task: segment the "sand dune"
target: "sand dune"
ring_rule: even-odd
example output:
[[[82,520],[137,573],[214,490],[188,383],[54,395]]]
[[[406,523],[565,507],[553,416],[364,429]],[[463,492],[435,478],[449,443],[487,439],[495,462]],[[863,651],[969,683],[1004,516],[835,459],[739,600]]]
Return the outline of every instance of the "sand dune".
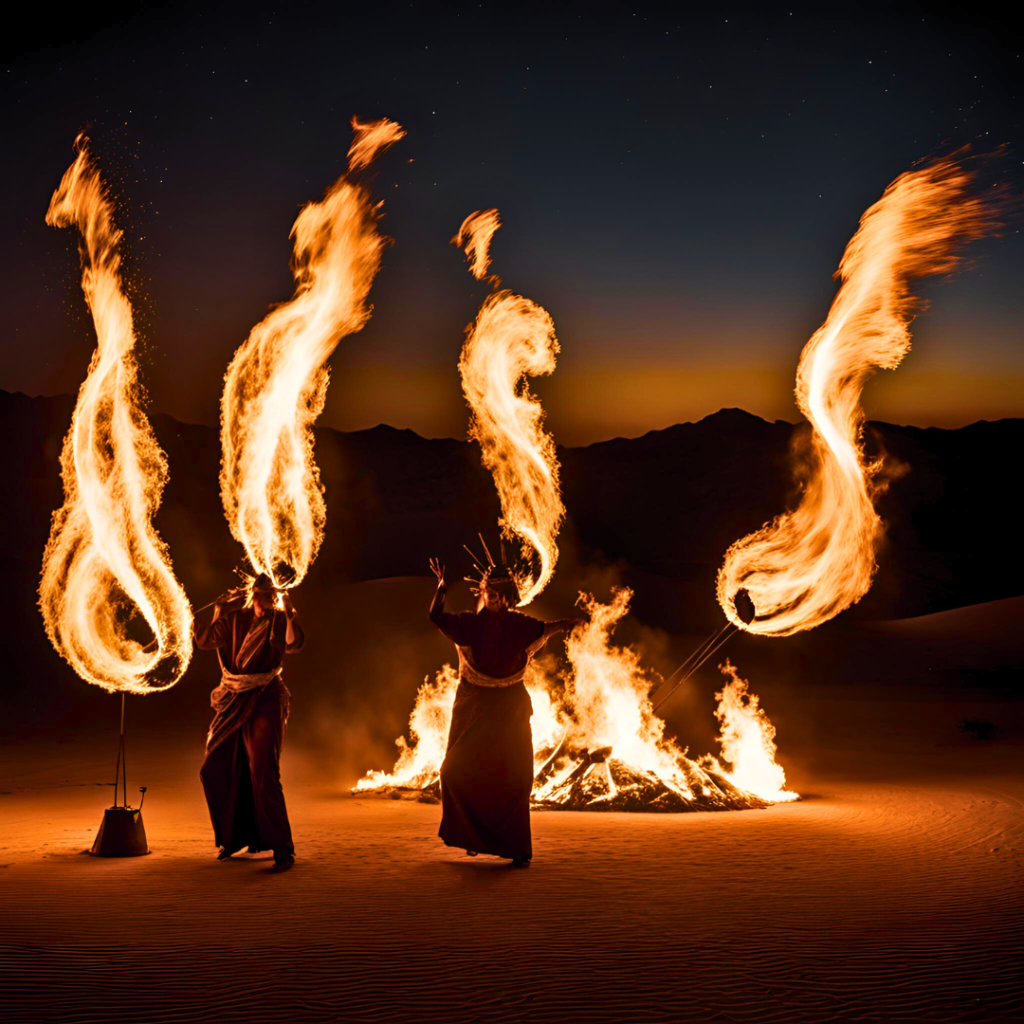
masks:
[[[286,780],[300,857],[295,871],[272,877],[266,855],[217,864],[196,776],[197,751],[158,745],[135,751],[132,778],[150,785],[144,814],[153,854],[121,862],[84,857],[110,790],[100,788],[111,768],[105,747],[42,749],[26,744],[3,755],[0,893],[4,926],[0,978],[9,1019],[20,1021],[778,1021],[1012,1021],[1024,1016],[1020,936],[1024,927],[1024,824],[1020,748],[990,748],[981,760],[970,747],[923,750],[914,773],[894,769],[883,783],[855,757],[825,759],[816,777],[790,775],[808,797],[798,804],[730,814],[648,815],[535,813],[536,860],[530,871],[515,871],[492,859],[470,860],[438,844],[437,807],[352,797],[296,749],[286,752]]]

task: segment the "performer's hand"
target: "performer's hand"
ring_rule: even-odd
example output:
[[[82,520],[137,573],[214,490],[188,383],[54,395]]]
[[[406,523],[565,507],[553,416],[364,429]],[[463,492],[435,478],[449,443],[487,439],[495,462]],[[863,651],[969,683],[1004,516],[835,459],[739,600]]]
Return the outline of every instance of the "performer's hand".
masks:
[[[290,622],[294,618],[297,613],[297,611],[291,600],[289,593],[286,591],[281,594],[283,607],[287,618]]]
[[[445,567],[440,564],[439,560],[435,558],[431,558],[429,564],[431,570],[437,579],[439,587],[446,585],[444,577],[445,571]]]
[[[219,619],[223,615],[224,611],[223,604],[219,601],[214,604],[211,623]]]

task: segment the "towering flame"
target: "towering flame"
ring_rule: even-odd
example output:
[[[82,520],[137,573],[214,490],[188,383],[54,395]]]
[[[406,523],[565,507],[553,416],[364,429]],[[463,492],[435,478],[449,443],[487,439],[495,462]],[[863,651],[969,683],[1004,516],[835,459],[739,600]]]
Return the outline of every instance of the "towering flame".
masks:
[[[295,292],[291,300],[277,306],[255,328],[235,354],[226,375],[221,407],[221,496],[232,534],[244,547],[254,571],[267,573],[281,585],[295,585],[304,578],[322,542],[326,511],[313,450],[313,426],[324,405],[329,378],[327,361],[342,337],[363,328],[372,312],[366,300],[387,240],[378,232],[379,206],[373,205],[369,189],[351,178],[406,133],[388,119],[363,124],[353,119],[354,139],[349,152],[349,171],[330,187],[321,201],[304,206],[292,227]]]
[[[98,343],[79,394],[61,456],[65,502],[54,515],[42,567],[40,606],[50,640],[83,680],[108,690],[144,694],[170,688],[184,673],[192,653],[190,605],[171,568],[166,547],[152,525],[168,475],[167,461],[142,410],[132,310],[121,285],[119,245],[123,234],[113,223],[113,211],[100,176],[89,155],[86,138],[77,139],[78,154],[52,198],[45,221],[55,227],[76,227],[81,236],[82,288],[93,319]]]
[[[678,767],[682,753],[673,742],[664,738],[664,722],[654,714],[648,694],[652,687],[652,677],[642,669],[639,652],[631,648],[614,646],[611,641],[615,628],[628,612],[633,593],[628,587],[613,590],[610,602],[604,605],[589,594],[580,594],[578,602],[588,615],[587,621],[573,630],[566,641],[566,651],[572,670],[566,689],[566,703],[570,709],[573,723],[569,737],[577,746],[591,749],[610,748],[614,757],[686,788],[686,781]]]
[[[519,607],[527,606],[544,590],[551,578],[558,556],[556,538],[564,516],[555,443],[543,427],[543,409],[526,385],[526,377],[553,373],[559,348],[550,314],[537,304],[506,289],[492,293],[481,306],[476,321],[468,329],[459,364],[464,393],[471,410],[470,436],[480,441],[484,465],[492,472],[502,506],[501,530],[506,539],[523,543],[528,549],[510,570],[520,595]],[[474,276],[483,278],[490,264],[489,243],[500,222],[496,209],[470,214],[452,241],[466,249]]]
[[[956,248],[991,229],[991,206],[971,191],[972,174],[954,160],[944,158],[899,176],[886,190],[882,198],[865,213],[836,273],[842,283],[826,320],[805,346],[797,369],[797,404],[812,426],[811,471],[798,508],[731,545],[718,578],[718,599],[731,622],[754,633],[782,636],[820,625],[863,597],[871,585],[882,524],[872,505],[880,463],[867,462],[861,440],[863,413],[860,402],[863,385],[876,368],[895,369],[910,349],[910,323],[920,304],[909,289],[913,279],[951,271],[957,263]],[[745,589],[757,613],[752,623],[745,623],[736,609],[736,595]]]

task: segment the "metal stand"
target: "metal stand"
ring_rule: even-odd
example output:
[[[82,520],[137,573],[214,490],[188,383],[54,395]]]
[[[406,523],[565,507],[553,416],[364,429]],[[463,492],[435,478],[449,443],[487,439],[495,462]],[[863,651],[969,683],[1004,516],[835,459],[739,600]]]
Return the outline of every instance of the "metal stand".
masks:
[[[138,810],[128,806],[127,799],[125,724],[125,695],[122,691],[120,737],[114,784],[114,805],[105,810],[103,821],[90,852],[93,856],[106,857],[128,857],[149,854],[149,850],[141,814],[141,807],[144,800],[145,786],[139,790],[143,795]],[[123,786],[123,803],[118,805],[118,783]]]

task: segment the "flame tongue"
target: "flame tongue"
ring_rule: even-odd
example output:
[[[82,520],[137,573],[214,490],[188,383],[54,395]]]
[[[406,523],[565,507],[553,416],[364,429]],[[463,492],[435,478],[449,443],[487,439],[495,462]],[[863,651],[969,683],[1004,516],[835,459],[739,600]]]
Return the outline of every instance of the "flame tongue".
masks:
[[[295,293],[291,300],[274,308],[236,352],[226,375],[222,401],[222,500],[233,536],[243,545],[254,571],[268,573],[276,582],[293,585],[303,580],[322,542],[326,512],[313,447],[313,425],[323,408],[329,379],[327,360],[343,336],[362,329],[372,312],[366,300],[387,240],[377,230],[378,208],[372,204],[369,190],[345,175],[334,184],[319,203],[310,203],[301,211],[292,228]],[[367,167],[376,156],[406,133],[387,119],[366,124],[354,120],[355,139],[350,150],[349,173]]]
[[[724,759],[734,767],[726,773],[733,784],[774,802],[786,802],[798,799],[798,795],[785,789],[786,779],[784,770],[775,760],[775,729],[759,704],[759,697],[749,692],[749,683],[739,677],[735,667],[727,660],[720,670],[730,680],[716,696],[719,702],[715,713],[722,730],[718,738]],[[702,760],[706,766],[720,772],[726,771],[715,758],[708,756]]]
[[[81,233],[82,287],[95,324],[97,344],[86,379],[81,387],[61,457],[65,503],[55,514],[44,555],[39,602],[50,641],[83,679],[110,691],[145,693],[167,689],[181,677],[191,659],[191,612],[186,596],[171,569],[166,548],[151,524],[168,477],[166,459],[141,408],[131,307],[121,286],[119,245],[122,233],[113,225],[112,208],[84,140],[79,140],[79,153],[52,198],[45,221],[55,227],[75,226]],[[141,633],[150,633],[153,642],[143,645]]]
[[[980,236],[991,227],[990,205],[970,193],[971,173],[947,159],[899,176],[864,216],[843,257],[837,276],[843,281],[826,320],[803,349],[798,370],[796,394],[799,407],[812,425],[812,471],[798,507],[730,547],[718,578],[718,599],[731,622],[752,632],[781,636],[818,626],[862,598],[871,586],[882,525],[873,507],[874,477],[880,467],[866,462],[860,438],[863,415],[859,400],[865,381],[878,368],[895,369],[910,348],[909,322],[919,305],[908,288],[912,279],[952,270],[958,244]],[[741,589],[748,592],[758,616],[748,625],[739,614],[734,600]]]
[[[470,435],[481,443],[483,464],[492,472],[501,503],[503,535],[526,545],[537,564],[510,567],[520,595],[519,607],[527,606],[544,590],[551,578],[558,556],[556,539],[565,512],[560,493],[558,462],[553,438],[543,430],[543,409],[525,385],[526,377],[553,373],[559,348],[551,316],[539,305],[506,289],[490,295],[481,306],[475,323],[468,329],[459,364],[464,393],[471,410]],[[500,222],[494,210],[470,215],[453,241],[467,247],[474,276],[483,277],[489,265],[488,245]]]

